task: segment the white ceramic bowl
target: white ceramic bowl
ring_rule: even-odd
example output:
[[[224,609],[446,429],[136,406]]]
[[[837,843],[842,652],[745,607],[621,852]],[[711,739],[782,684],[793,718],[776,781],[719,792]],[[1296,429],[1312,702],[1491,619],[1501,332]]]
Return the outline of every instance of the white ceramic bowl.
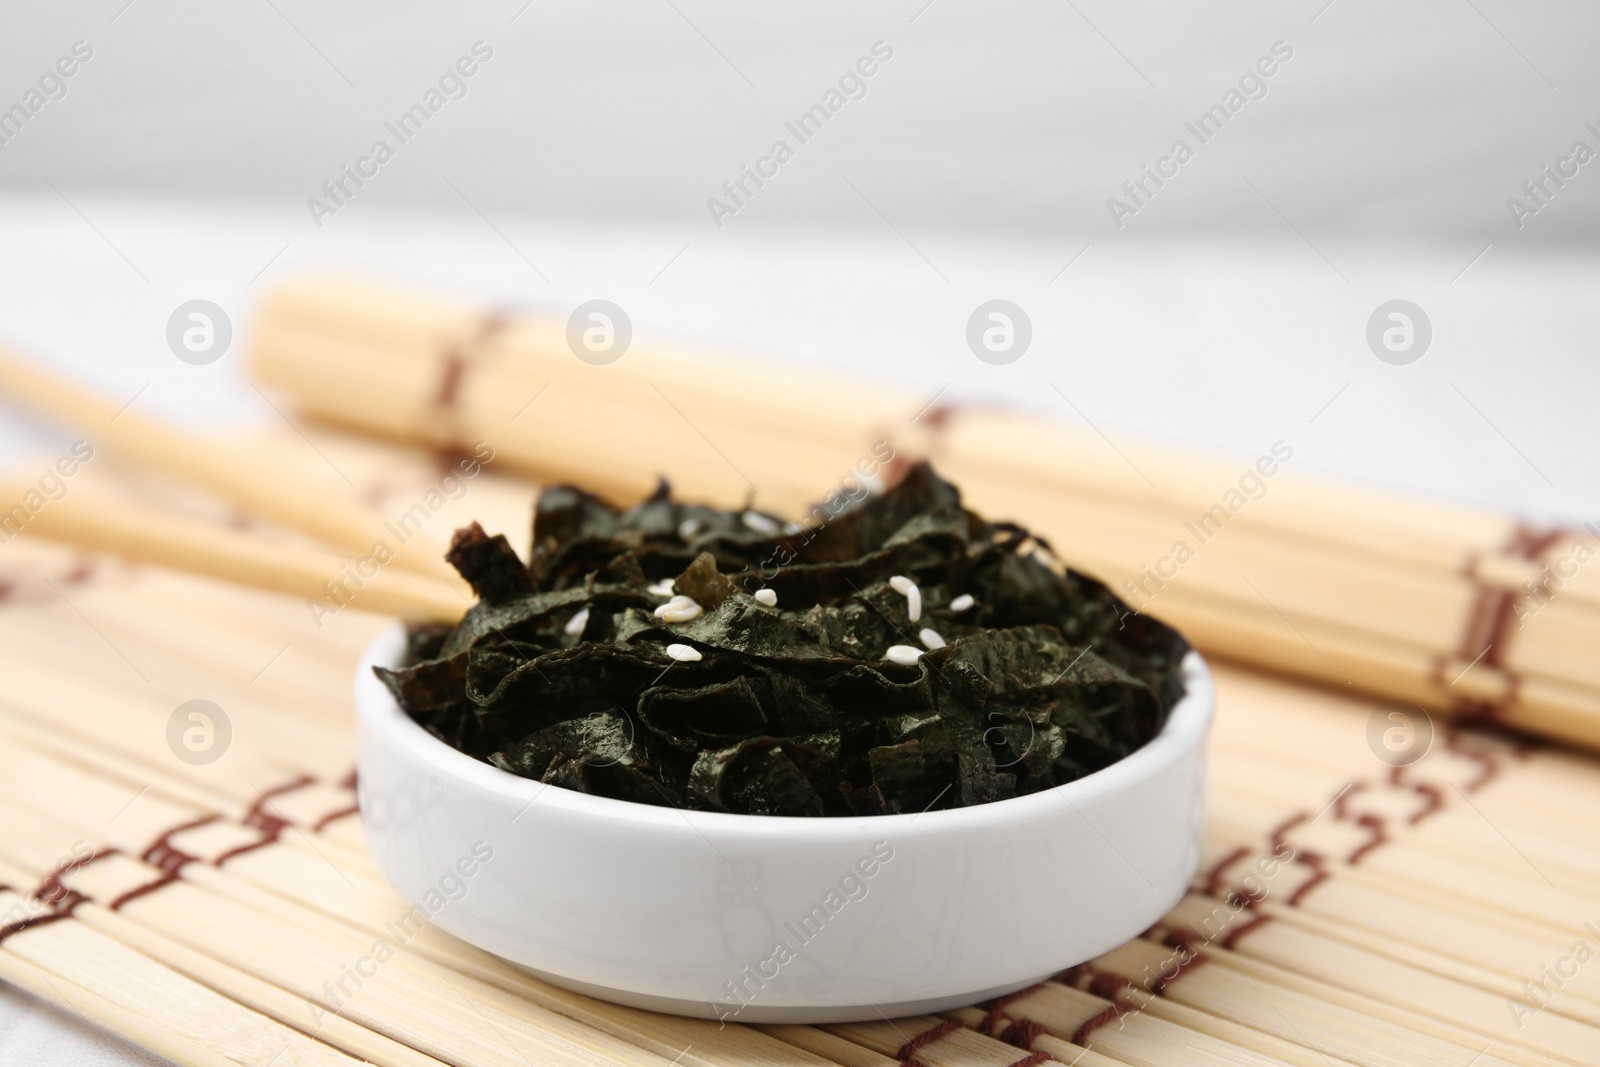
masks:
[[[1080,780],[1032,795],[972,807],[879,817],[788,818],[687,811],[592,796],[517,777],[462,754],[426,733],[401,710],[370,667],[399,663],[404,635],[398,626],[375,641],[358,672],[355,694],[360,726],[359,791],[364,824],[376,863],[393,886],[444,930],[562,986],[635,1007],[745,1022],[839,1022],[941,1011],[1020,989],[1118,945],[1148,928],[1182,897],[1198,865],[1203,811],[1204,743],[1215,702],[1209,671],[1196,653],[1182,664],[1188,691],[1157,738],[1131,756]]]

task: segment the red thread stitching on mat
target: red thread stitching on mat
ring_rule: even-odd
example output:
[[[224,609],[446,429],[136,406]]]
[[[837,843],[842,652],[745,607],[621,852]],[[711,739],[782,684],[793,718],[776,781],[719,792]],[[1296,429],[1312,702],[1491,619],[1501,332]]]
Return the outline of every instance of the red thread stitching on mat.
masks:
[[[960,1028],[962,1024],[958,1020],[948,1019],[909,1040],[897,1051],[897,1057],[902,1065],[917,1065],[916,1053],[929,1044]]]
[[[1212,896],[1219,896],[1226,871],[1235,863],[1249,855],[1251,849],[1241,846],[1236,848],[1221,859],[1212,867],[1206,878],[1202,891],[1206,894]]]
[[[174,872],[165,874],[157,879],[137,886],[113,898],[107,905],[110,910],[115,911],[119,910],[127,903],[167,885],[180,880],[180,875]]]
[[[84,899],[78,896],[61,909],[36,915],[0,926],[0,944],[16,934],[32,928],[72,917],[72,910]]]
[[[1306,812],[1301,812],[1286,819],[1275,827],[1269,833],[1269,841],[1274,847],[1274,852],[1281,852],[1282,848],[1286,843],[1286,836],[1289,831],[1304,823],[1309,823],[1314,816]]]
[[[1010,1064],[1006,1067],[1034,1067],[1039,1064],[1049,1061],[1051,1058],[1049,1054],[1041,1051],[1030,1053],[1029,1055]]]
[[[1287,905],[1292,906],[1298,906],[1305,895],[1313,888],[1331,876],[1323,867],[1319,857],[1317,862],[1304,864],[1313,872],[1311,876],[1293,891],[1287,899]]]
[[[265,806],[271,799],[316,783],[310,775],[302,775],[285,784],[263,792],[242,818],[241,823],[259,831],[262,835],[259,840],[223,852],[212,860],[213,865],[220,867],[228,860],[276,842],[284,829],[291,825],[287,820],[266,813]]]
[[[90,856],[80,861],[75,859],[59,864],[48,873],[31,895],[52,909],[47,912],[43,912],[0,926],[0,943],[23,931],[71,917],[75,909],[88,899],[82,894],[63,885],[59,880],[68,873],[108,856],[117,854],[117,849],[96,849]]]
[[[1459,734],[1453,730],[1445,734],[1445,750],[1465,759],[1478,763],[1482,769],[1477,777],[1463,787],[1465,792],[1475,792],[1499,775],[1500,768],[1499,759],[1490,748],[1464,745]]]
[[[459,404],[462,387],[468,374],[482,357],[483,349],[512,323],[508,314],[497,311],[485,312],[474,334],[446,347],[441,354],[442,366],[433,404],[444,433],[438,450],[442,461],[453,462],[456,456],[466,456],[466,451],[461,432]]]
[[[81,860],[75,859],[64,860],[47,872],[31,895],[49,905],[64,907],[68,912],[84,899],[81,894],[64,886],[60,880],[68,874],[104,858],[118,854],[119,850],[112,848],[103,849],[95,847],[89,856]]]
[[[1194,968],[1209,962],[1208,958],[1204,953],[1196,951],[1187,944],[1182,946],[1190,955],[1186,958],[1178,961],[1174,974],[1169,978],[1158,974],[1152,983],[1148,986],[1148,991],[1155,995],[1165,995],[1166,990],[1174,983]]]
[[[1352,851],[1346,858],[1346,862],[1352,865],[1357,864],[1368,852],[1389,840],[1386,833],[1384,821],[1381,817],[1370,813],[1361,815],[1354,821],[1359,825],[1369,830],[1372,836]]]
[[[988,1004],[986,1013],[979,1025],[980,1032],[991,1034],[1000,1023],[1011,1018],[1004,1009],[1010,1005],[1028,996],[1044,987],[1045,983],[1041,982],[995,999]]]
[[[1347,813],[1347,804],[1349,797],[1369,788],[1369,783],[1365,781],[1353,782],[1337,795],[1333,803],[1332,810],[1336,818],[1344,818]]]
[[[1027,1051],[1037,1038],[1048,1031],[1047,1027],[1036,1021],[1024,1018],[1016,1020],[997,1036],[1003,1042]]]
[[[195,861],[197,857],[188,854],[171,845],[170,838],[176,834],[210,824],[219,820],[220,816],[216,814],[209,814],[179,825],[164,832],[140,857],[143,861],[156,867],[169,874],[174,874],[188,863]]]
[[[1396,787],[1403,789],[1409,788],[1423,798],[1423,806],[1407,818],[1407,823],[1414,825],[1443,807],[1443,793],[1437,786],[1427,782],[1410,782],[1406,780],[1405,773],[1408,768],[1404,766],[1392,767],[1389,773],[1389,782]]]
[[[1120,975],[1109,972],[1098,972],[1093,975],[1088,984],[1087,991],[1100,998],[1115,1002],[1121,993],[1131,985],[1131,981]]]
[[[1114,1003],[1106,1009],[1084,1022],[1074,1033],[1071,1039],[1072,1043],[1082,1046],[1086,1046],[1093,1032],[1124,1014],[1128,1009],[1121,1005]]]
[[[1221,946],[1225,949],[1232,950],[1243,936],[1268,923],[1272,920],[1272,916],[1264,914],[1257,914],[1247,923],[1228,933],[1221,941]]]
[[[1478,661],[1505,674],[1507,681],[1507,691],[1496,699],[1463,698],[1456,701],[1455,710],[1462,716],[1499,720],[1518,698],[1521,682],[1520,676],[1505,668],[1507,648],[1514,631],[1511,624],[1516,617],[1516,608],[1526,595],[1523,591],[1492,587],[1483,583],[1477,572],[1479,559],[1475,554],[1465,563],[1464,574],[1478,586],[1455,654],[1465,663]],[[1537,563],[1558,542],[1573,532],[1561,529],[1541,530],[1519,523],[1501,549],[1502,553]],[[1436,683],[1443,685],[1444,662],[1436,660]]]
[[[353,804],[324,815],[313,824],[312,828],[314,832],[320,832],[328,825],[339,819],[350,815],[359,813],[359,804]]]

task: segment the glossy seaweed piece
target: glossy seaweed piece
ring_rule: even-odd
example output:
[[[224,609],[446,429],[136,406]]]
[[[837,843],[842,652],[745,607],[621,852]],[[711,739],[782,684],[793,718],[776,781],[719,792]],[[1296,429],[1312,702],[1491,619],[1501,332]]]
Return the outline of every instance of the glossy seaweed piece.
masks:
[[[889,491],[838,512],[819,506],[800,528],[768,515],[676,503],[665,486],[625,511],[571,486],[548,489],[536,503],[531,561],[524,567],[504,540],[473,526],[457,533],[449,557],[482,598],[454,629],[414,628],[405,667],[378,672],[402,706],[437,737],[512,773],[604,797],[694,809],[795,817],[890,814],[992,802],[1053,787],[1105,767],[1150,741],[1183,691],[1180,664],[1188,644],[1160,621],[1132,613],[1099,582],[1060,566],[1047,544],[1012,523],[990,523],[962,507],[958,491],[920,463]],[[663,578],[704,609],[692,620],[668,624],[655,615]],[[935,629],[947,644],[904,666],[884,659],[891,644],[919,646],[922,627]],[[909,619],[906,598],[888,583],[895,574],[912,578],[922,592],[922,618]],[[702,658],[684,662],[665,654],[670,644],[693,646]],[[765,587],[776,594],[777,606],[762,604],[752,594]],[[949,604],[965,593],[975,606],[955,614]]]

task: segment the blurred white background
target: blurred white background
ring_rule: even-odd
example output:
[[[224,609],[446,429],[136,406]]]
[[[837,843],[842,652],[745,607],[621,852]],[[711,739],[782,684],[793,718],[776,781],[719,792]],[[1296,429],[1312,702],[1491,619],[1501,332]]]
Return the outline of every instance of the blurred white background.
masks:
[[[1593,3],[1432,0],[1401,6],[1358,0],[1220,4],[933,0],[757,6],[684,1],[311,4],[304,0],[74,0],[7,9],[0,39],[0,107],[40,105],[0,127],[0,343],[67,368],[150,410],[201,423],[274,417],[239,373],[252,307],[276,277],[333,262],[562,313],[596,296],[621,303],[637,327],[786,360],[840,366],[956,401],[999,397],[1117,432],[1254,457],[1278,438],[1294,443],[1296,468],[1549,518],[1600,520],[1594,446],[1600,159],[1531,200],[1522,188],[1584,144],[1600,152],[1600,12]],[[235,348],[211,367],[179,363],[163,340],[171,310],[195,297],[216,301],[234,319]],[[1033,320],[1033,347],[1010,367],[980,363],[965,345],[967,316],[993,297],[1017,302]],[[1365,342],[1368,316],[1395,297],[1423,307],[1435,334],[1424,358],[1403,367],[1380,362]],[[880,41],[892,54],[804,145],[787,128]],[[404,144],[388,128],[479,43],[492,53]],[[781,138],[795,153],[719,227],[706,203]],[[1291,52],[1207,144],[1187,129],[1277,46]],[[1195,154],[1138,205],[1122,190],[1182,138]],[[395,153],[337,206],[322,189],[383,139]],[[9,411],[0,441],[15,461],[55,432]],[[93,54],[58,83],[48,72],[77,45]],[[1106,202],[1113,196],[1138,209],[1118,227]],[[1540,208],[1517,225],[1508,198]],[[313,218],[312,196],[338,212]],[[0,1030],[16,1014],[0,1000]]]
[[[880,39],[894,52],[868,85],[737,219],[741,230],[782,221],[878,224],[846,178],[901,227],[970,227],[1064,240],[1106,234],[1106,201],[1281,39],[1294,55],[1135,225],[1142,235],[1276,233],[1285,224],[1240,178],[1247,177],[1313,240],[1351,234],[1406,240],[1441,238],[1564,242],[1600,237],[1600,181],[1587,172],[1524,232],[1510,231],[1505,199],[1600,119],[1600,68],[1594,57],[1600,14],[1593,3],[1429,0],[1402,5],[1356,0],[1210,3],[1023,0],[997,5],[954,0],[747,5],[687,0],[308,3],[304,0],[258,0],[222,5],[192,0],[68,0],[48,5],[12,5],[0,43],[0,103],[10,103],[78,39],[94,49],[63,99],[49,104],[1,154],[7,182],[184,195],[263,196],[262,212],[294,232],[308,226],[303,200],[356,156],[478,39],[494,56],[359,197],[361,206],[462,207],[446,176],[489,214],[709,224],[704,202]]]

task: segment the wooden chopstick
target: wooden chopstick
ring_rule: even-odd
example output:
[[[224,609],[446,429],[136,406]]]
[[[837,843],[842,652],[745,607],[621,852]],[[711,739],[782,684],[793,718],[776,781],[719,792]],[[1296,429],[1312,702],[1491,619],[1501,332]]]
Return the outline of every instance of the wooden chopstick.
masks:
[[[374,564],[372,577],[363,576],[344,558],[325,551],[274,544],[212,524],[111,501],[82,488],[32,515],[22,536],[38,536],[116,555],[125,559],[157,564],[307,600],[309,620],[315,623],[345,607],[411,619],[457,621],[472,603],[458,588],[436,578]],[[5,499],[20,499],[25,487],[4,484]]]
[[[132,410],[120,410],[110,401],[0,349],[0,395],[89,435],[89,445],[105,448],[113,460],[172,476],[216,492],[247,512],[295,528],[358,557],[369,552],[382,535],[383,516],[351,499],[310,490],[296,471],[259,453],[243,453],[214,438],[184,431]],[[452,584],[460,580],[443,560],[443,546],[427,551],[428,536],[413,549],[397,555],[394,565]]]

